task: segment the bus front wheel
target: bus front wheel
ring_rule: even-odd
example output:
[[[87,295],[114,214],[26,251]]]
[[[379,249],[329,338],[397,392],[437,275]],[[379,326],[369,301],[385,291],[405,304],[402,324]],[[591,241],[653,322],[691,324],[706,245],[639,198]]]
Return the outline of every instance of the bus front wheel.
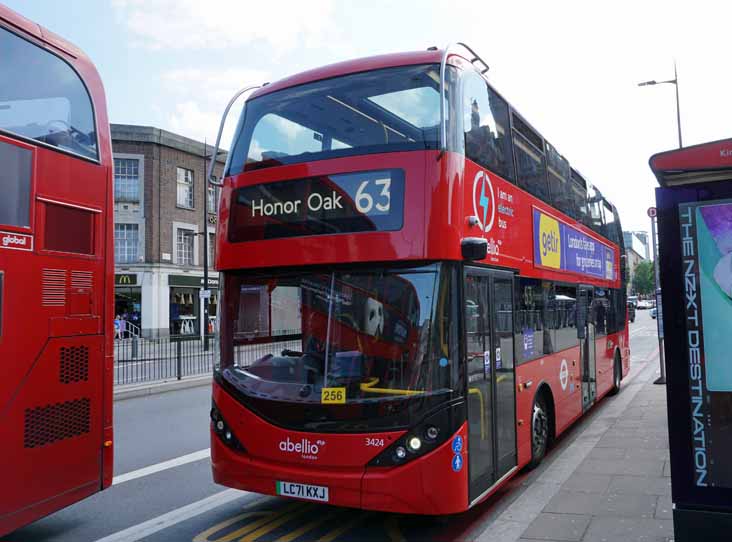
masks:
[[[532,411],[531,440],[532,438],[532,453],[531,460],[527,466],[529,469],[533,469],[540,464],[546,454],[549,438],[549,431],[550,425],[549,416],[549,412],[544,394],[537,394],[534,399]]]

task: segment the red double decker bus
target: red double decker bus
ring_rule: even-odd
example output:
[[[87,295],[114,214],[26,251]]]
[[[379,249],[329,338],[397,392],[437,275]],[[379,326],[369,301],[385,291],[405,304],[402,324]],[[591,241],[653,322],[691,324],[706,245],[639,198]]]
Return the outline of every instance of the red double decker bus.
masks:
[[[234,488],[359,508],[421,514],[447,514],[463,511],[484,499],[524,466],[539,464],[552,440],[604,395],[617,390],[629,367],[622,232],[616,209],[486,82],[484,62],[465,45],[360,59],[306,72],[257,89],[245,103],[226,168],[217,241],[217,267],[223,274],[224,300],[220,314],[221,362],[214,375],[212,418],[212,461],[214,481]]]
[[[113,210],[111,142],[103,86],[94,66],[82,52],[54,34],[0,5],[0,186],[3,192],[0,202],[0,458],[0,536],[107,487],[112,481],[112,410]]]

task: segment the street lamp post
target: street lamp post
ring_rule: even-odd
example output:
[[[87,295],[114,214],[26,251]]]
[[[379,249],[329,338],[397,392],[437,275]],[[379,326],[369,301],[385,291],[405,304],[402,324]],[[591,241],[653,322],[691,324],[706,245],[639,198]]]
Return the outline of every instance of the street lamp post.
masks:
[[[652,207],[648,211],[648,215],[651,219],[652,223],[652,238],[654,262],[654,283],[655,287],[654,292],[657,301],[656,306],[657,314],[656,319],[659,343],[660,377],[653,383],[658,384],[666,384],[663,339],[662,316],[659,305],[660,295],[660,287],[659,268],[656,238],[656,209]],[[674,62],[674,79],[662,81],[651,80],[639,83],[638,86],[651,86],[661,84],[671,84],[675,85],[676,101],[677,127],[679,148],[683,148],[680,117],[679,90],[676,62]]]
[[[639,83],[638,82],[638,86],[651,86],[661,84],[671,84],[675,85],[676,101],[677,123],[678,138],[679,148],[683,148],[682,141],[682,136],[680,118],[680,114],[678,80],[676,64],[674,61],[674,79],[657,82],[658,81],[652,80]]]

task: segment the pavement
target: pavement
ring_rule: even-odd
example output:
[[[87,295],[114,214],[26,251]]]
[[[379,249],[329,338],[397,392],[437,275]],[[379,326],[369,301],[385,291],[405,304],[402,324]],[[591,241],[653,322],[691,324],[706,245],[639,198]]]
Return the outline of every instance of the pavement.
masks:
[[[210,372],[203,375],[184,377],[179,380],[175,379],[123,385],[115,385],[113,393],[114,395],[114,401],[136,398],[151,395],[204,386],[211,386],[212,380],[212,375]]]
[[[492,498],[463,514],[442,518],[370,512],[287,500],[227,489],[212,483],[209,459],[209,435],[210,381],[165,393],[147,392],[115,403],[115,479],[111,488],[2,538],[7,542],[217,542],[232,541],[387,540],[391,541],[466,540],[512,542],[543,541],[668,541],[672,536],[668,447],[666,432],[665,387],[652,385],[659,369],[654,322],[646,311],[639,311],[637,321],[631,325],[632,368],[617,396],[603,399],[557,441],[541,465],[535,470],[521,472]]]

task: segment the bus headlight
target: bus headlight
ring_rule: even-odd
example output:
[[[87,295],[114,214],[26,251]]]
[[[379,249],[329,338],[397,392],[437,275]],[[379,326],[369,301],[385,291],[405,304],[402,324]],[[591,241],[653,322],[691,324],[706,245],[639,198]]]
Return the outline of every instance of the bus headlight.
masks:
[[[408,440],[408,444],[410,451],[415,452],[415,453],[419,451],[422,446],[422,441],[418,438],[420,437],[413,436]]]
[[[436,440],[438,438],[439,434],[439,428],[431,425],[432,426],[428,426],[425,432],[425,436],[427,440],[432,441]]]
[[[444,406],[428,416],[420,423],[414,426],[375,457],[368,463],[368,467],[391,467],[401,465],[431,452],[448,440],[448,438],[455,434],[466,419],[466,409],[465,402],[461,400]]]
[[[212,427],[217,436],[218,436],[225,445],[237,451],[245,451],[244,447],[238,440],[222,416],[216,405],[212,399],[212,407],[210,412],[210,416],[212,421]]]

